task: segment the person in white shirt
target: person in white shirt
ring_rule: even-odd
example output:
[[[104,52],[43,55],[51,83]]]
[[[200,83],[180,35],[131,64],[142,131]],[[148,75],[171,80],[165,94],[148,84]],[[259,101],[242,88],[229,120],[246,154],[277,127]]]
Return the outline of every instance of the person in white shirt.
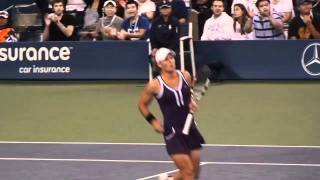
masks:
[[[287,39],[288,37],[288,30],[290,21],[291,21],[294,16],[294,9],[293,5],[292,0],[271,0],[270,6],[271,10],[271,12],[279,14],[283,22],[285,38]]]
[[[156,6],[154,2],[150,0],[137,0],[137,1],[139,5],[138,9],[138,13],[139,15],[147,17],[147,19],[151,22],[153,19],[155,14],[156,8]]]
[[[252,17],[259,12],[256,6],[255,5],[255,4],[257,0],[233,0],[231,7],[231,14],[234,15],[234,5],[237,4],[243,4],[246,8],[248,12],[248,14],[251,18]]]
[[[68,0],[66,4],[66,11],[84,11],[86,7],[86,3],[82,0]]]
[[[282,18],[283,23],[284,23],[288,24],[294,16],[294,10],[292,0],[271,0],[270,7],[272,12],[278,13]]]
[[[234,12],[233,17],[234,21],[233,25],[234,33],[232,39],[233,40],[248,40],[253,39],[252,26],[252,19],[248,14],[246,7],[242,4],[240,3],[234,5]]]
[[[229,40],[232,38],[233,34],[233,19],[224,11],[225,9],[225,2],[222,0],[213,0],[211,10],[212,8],[213,13],[212,17],[207,20],[206,20],[201,38],[201,40]]]

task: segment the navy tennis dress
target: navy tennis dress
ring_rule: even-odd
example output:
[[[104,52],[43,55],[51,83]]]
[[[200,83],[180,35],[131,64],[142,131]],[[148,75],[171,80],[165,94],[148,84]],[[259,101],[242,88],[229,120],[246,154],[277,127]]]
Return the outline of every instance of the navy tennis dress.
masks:
[[[200,149],[204,143],[204,139],[198,130],[194,120],[191,126],[189,135],[182,134],[182,132],[187,116],[189,112],[189,105],[191,96],[190,88],[188,83],[181,72],[177,70],[179,77],[179,83],[177,88],[175,89],[167,85],[161,77],[162,76],[156,76],[160,84],[160,92],[155,96],[158,102],[163,115],[164,121],[164,139],[166,144],[166,148],[169,155],[178,153],[189,154],[191,150]]]

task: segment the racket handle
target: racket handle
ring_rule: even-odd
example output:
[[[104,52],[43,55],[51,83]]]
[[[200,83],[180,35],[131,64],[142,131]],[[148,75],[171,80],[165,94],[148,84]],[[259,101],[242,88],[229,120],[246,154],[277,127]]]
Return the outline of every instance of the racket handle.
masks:
[[[190,128],[192,123],[193,118],[193,114],[191,113],[190,112],[187,116],[186,121],[184,125],[184,127],[182,133],[186,135],[189,135]]]

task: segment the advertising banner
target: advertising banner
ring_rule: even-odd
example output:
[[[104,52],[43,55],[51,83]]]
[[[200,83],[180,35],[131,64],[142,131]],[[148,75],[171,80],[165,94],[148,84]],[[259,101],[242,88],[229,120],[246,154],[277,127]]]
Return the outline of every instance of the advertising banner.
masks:
[[[6,43],[0,44],[0,79],[78,79],[98,79],[113,80],[128,79],[148,79],[148,44],[144,41],[105,41],[103,42],[54,42]],[[220,61],[223,66],[221,73],[217,78],[221,79],[273,80],[281,79],[285,80],[290,79],[294,80],[305,79],[320,79],[320,41],[286,40],[288,41],[195,41],[195,53],[197,64],[205,64]]]
[[[147,79],[148,75],[148,47],[145,41],[128,42],[120,41],[109,41],[105,42],[69,42],[19,43],[4,43],[0,45],[0,79]]]
[[[276,79],[320,79],[320,61],[319,57],[320,53],[320,41],[295,40],[273,41],[268,41],[199,41],[195,43],[196,53],[196,59],[200,61],[200,63],[207,63],[220,61],[224,67],[221,76],[218,78],[225,79],[267,79],[271,80]]]

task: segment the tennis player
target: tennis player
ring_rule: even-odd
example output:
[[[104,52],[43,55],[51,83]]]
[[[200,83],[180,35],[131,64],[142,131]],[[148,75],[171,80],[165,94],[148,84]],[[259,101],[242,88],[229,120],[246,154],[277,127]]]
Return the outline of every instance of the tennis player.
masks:
[[[139,103],[139,110],[145,118],[152,126],[157,133],[163,134],[167,152],[179,170],[173,177],[163,174],[158,178],[162,180],[193,180],[198,179],[200,167],[200,150],[204,141],[194,122],[191,126],[189,135],[182,134],[182,130],[187,116],[190,110],[196,111],[197,107],[196,103],[191,97],[190,85],[192,84],[191,75],[186,71],[180,71],[176,69],[175,62],[175,53],[167,48],[161,48],[156,52],[155,57],[156,63],[160,70],[160,75],[155,78],[148,83],[142,93]],[[164,118],[162,126],[162,122],[150,112],[149,105],[154,98],[156,98],[158,102]]]

